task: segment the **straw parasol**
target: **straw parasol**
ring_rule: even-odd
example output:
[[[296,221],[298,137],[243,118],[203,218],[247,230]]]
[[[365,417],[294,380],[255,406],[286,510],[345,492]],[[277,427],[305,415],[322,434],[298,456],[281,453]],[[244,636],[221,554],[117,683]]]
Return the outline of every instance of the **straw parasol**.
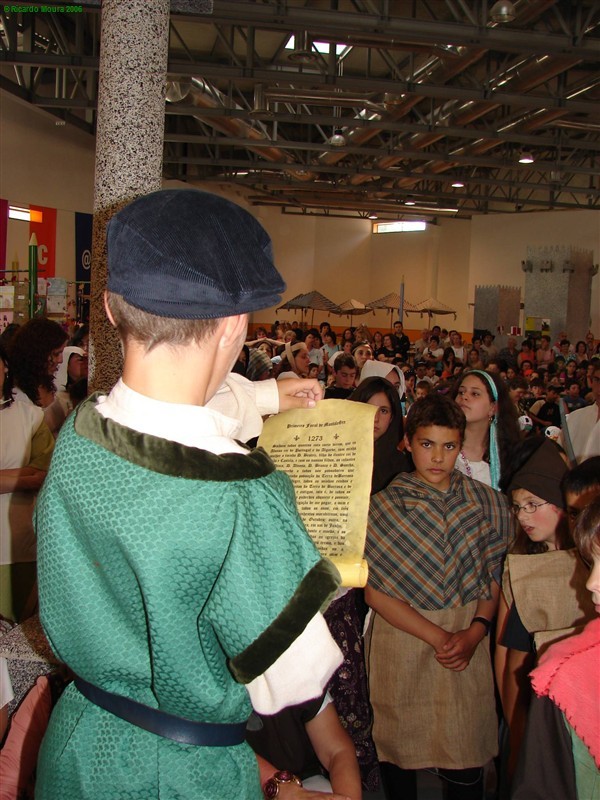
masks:
[[[312,314],[311,325],[314,318],[314,310],[328,311],[328,313],[339,313],[339,306],[316,290],[310,292],[300,294],[278,307],[277,311],[284,309],[300,309],[303,317],[306,310],[312,310]]]
[[[414,313],[416,312],[421,314],[421,318],[425,313],[427,315],[430,323],[432,316],[445,315],[453,314],[456,321],[457,314],[455,310],[433,297],[430,297],[425,300],[418,303],[406,311]]]
[[[374,313],[374,309],[355,299],[349,299],[338,305],[339,311],[332,312],[341,315],[345,315],[350,317],[350,325],[352,328],[353,316],[361,315],[369,313]]]
[[[398,292],[391,292],[384,296],[368,303],[366,305],[372,309],[385,309],[389,311],[390,315],[390,329],[392,326],[392,320],[394,316],[398,316],[400,312],[399,310],[402,304],[404,313],[416,310],[415,305],[405,300],[403,300]]]

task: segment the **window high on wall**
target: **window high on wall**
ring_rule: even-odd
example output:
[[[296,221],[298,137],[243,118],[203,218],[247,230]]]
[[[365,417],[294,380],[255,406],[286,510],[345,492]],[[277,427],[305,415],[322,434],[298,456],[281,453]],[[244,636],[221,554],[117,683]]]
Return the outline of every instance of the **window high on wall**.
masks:
[[[373,233],[382,234],[382,233],[405,232],[423,231],[427,229],[427,223],[424,221],[414,220],[406,221],[380,222],[373,223]]]
[[[43,213],[40,211],[18,206],[9,205],[8,214],[9,218],[14,219],[41,223],[43,220]]]

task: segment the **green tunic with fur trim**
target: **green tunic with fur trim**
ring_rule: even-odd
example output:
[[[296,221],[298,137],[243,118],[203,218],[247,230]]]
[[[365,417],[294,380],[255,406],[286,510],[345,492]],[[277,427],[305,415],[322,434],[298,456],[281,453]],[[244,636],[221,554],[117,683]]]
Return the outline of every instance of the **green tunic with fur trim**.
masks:
[[[265,671],[289,646],[336,588],[337,571],[319,556],[296,511],[292,484],[263,453],[216,455],[128,429],[98,414],[91,399],[68,419],[58,440],[51,468],[37,505],[40,604],[43,626],[56,653],[77,675],[102,688],[190,720],[233,724],[247,719],[252,708],[244,685]],[[39,759],[36,798],[56,800],[246,799],[262,797],[255,757],[246,744],[230,747],[187,746],[142,730],[88,702],[71,684],[52,714]]]

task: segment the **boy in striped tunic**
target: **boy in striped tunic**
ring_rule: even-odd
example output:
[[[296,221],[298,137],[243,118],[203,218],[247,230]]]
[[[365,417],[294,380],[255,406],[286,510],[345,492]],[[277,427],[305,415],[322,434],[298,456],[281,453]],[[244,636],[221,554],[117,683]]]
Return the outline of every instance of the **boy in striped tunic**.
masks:
[[[368,661],[374,720],[373,736],[382,765],[382,777],[387,798],[416,799],[416,769],[436,768],[445,784],[448,800],[480,800],[483,795],[483,767],[497,752],[497,725],[492,674],[487,635],[497,607],[503,558],[513,533],[514,523],[506,498],[486,485],[462,475],[453,468],[462,444],[466,422],[462,410],[444,395],[432,394],[414,404],[407,417],[405,443],[414,460],[415,472],[399,474],[386,489],[372,497],[366,547],[370,575],[365,597],[375,613],[371,624]]]

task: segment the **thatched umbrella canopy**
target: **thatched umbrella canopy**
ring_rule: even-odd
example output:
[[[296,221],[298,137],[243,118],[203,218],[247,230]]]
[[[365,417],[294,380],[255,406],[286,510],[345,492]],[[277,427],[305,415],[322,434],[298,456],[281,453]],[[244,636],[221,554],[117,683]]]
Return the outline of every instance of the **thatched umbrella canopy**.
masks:
[[[278,307],[277,310],[286,309],[300,309],[303,317],[306,310],[312,310],[312,316],[311,325],[314,318],[314,311],[317,310],[327,311],[328,313],[339,313],[339,306],[316,290],[311,292],[300,294]]]

